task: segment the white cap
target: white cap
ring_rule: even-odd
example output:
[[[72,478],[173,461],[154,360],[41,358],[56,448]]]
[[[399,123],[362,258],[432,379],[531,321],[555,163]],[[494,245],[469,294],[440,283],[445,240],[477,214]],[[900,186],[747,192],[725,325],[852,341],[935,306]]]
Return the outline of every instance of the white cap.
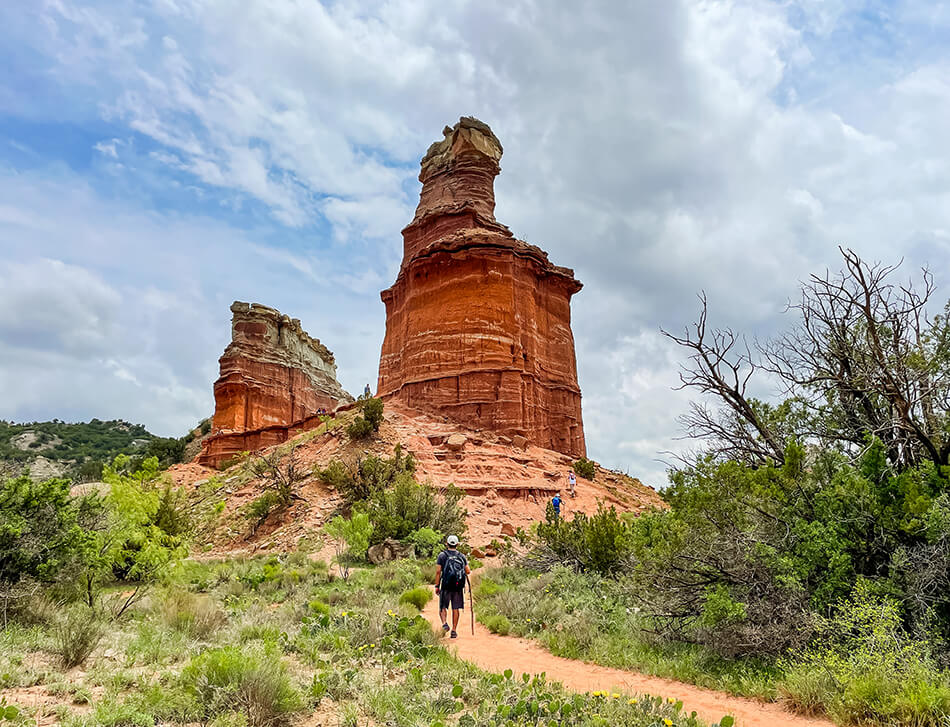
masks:
[[[453,535],[449,535],[446,540],[447,544],[450,546],[457,546],[459,542],[458,536]]]

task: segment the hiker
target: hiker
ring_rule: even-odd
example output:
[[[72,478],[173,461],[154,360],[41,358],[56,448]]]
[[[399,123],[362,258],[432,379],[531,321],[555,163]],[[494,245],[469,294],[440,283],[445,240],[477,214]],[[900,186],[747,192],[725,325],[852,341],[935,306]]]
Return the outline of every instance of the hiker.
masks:
[[[448,609],[453,608],[452,619],[451,638],[457,638],[457,628],[461,612],[464,607],[464,592],[467,576],[470,572],[466,557],[456,549],[460,540],[454,535],[449,535],[446,541],[447,547],[439,555],[437,559],[437,569],[435,585],[436,593],[440,597],[439,606],[443,632],[450,631],[447,621]]]
[[[364,388],[364,390],[363,394],[365,398],[371,398],[372,396],[370,385],[367,383]]]
[[[568,477],[569,489],[570,495],[572,498],[576,498],[576,477],[574,472],[570,470]]]
[[[561,495],[559,491],[554,497],[551,502],[554,512],[556,518],[560,518],[561,499]]]

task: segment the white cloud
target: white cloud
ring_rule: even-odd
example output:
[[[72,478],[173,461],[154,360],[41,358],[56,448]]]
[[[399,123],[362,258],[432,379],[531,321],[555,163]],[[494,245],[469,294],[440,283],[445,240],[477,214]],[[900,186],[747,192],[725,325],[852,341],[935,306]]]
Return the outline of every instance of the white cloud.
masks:
[[[28,349],[61,351],[68,354],[95,355],[108,350],[121,297],[116,291],[97,276],[80,267],[65,264],[60,260],[40,259],[24,263],[0,262],[0,278],[6,282],[0,291],[0,338],[9,346]]]
[[[679,448],[675,419],[687,397],[671,393],[679,354],[656,334],[658,327],[678,328],[696,313],[696,291],[707,290],[715,320],[763,335],[786,324],[780,312],[802,276],[836,264],[837,244],[851,245],[866,257],[931,264],[944,284],[950,255],[950,150],[942,127],[950,109],[946,7],[921,0],[873,8],[855,0],[678,0],[660,3],[540,4],[529,0],[472,4],[392,0],[382,5],[275,0],[235,5],[224,0],[156,0],[121,6],[65,0],[40,4],[26,15],[0,11],[0,20],[47,62],[64,114],[82,119],[90,110],[143,141],[148,158],[173,184],[222,203],[221,216],[263,205],[274,221],[236,224],[150,209],[148,199],[106,204],[90,190],[49,189],[36,177],[0,178],[0,223],[17,234],[1,240],[7,261],[34,266],[41,255],[87,271],[128,301],[130,284],[149,292],[114,324],[122,331],[146,321],[144,336],[132,335],[163,371],[115,359],[141,386],[154,382],[155,408],[167,413],[194,392],[208,402],[215,360],[227,334],[226,309],[231,298],[260,300],[299,317],[336,352],[344,383],[354,390],[373,377],[383,323],[377,291],[392,282],[401,252],[399,233],[415,207],[417,161],[444,124],[471,113],[491,123],[506,149],[497,186],[498,217],[518,235],[547,249],[555,263],[574,267],[585,286],[574,302],[574,326],[590,451],[606,463],[662,480],[656,452]],[[0,91],[0,107],[43,116],[43,103],[12,88]],[[193,317],[203,326],[200,344],[180,340]],[[134,147],[97,144],[102,155],[121,159]]]

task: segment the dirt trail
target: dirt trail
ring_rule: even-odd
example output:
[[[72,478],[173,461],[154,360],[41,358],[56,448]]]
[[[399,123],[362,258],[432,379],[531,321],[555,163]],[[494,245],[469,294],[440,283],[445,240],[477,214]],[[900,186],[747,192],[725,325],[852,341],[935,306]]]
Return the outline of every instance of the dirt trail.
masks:
[[[480,624],[475,622],[475,637],[471,632],[471,618],[467,609],[462,615],[457,641],[444,641],[459,657],[489,671],[500,672],[510,668],[517,674],[525,673],[534,674],[545,672],[549,680],[560,682],[567,688],[580,692],[607,690],[631,693],[643,693],[682,700],[686,714],[694,710],[704,720],[714,723],[728,713],[736,718],[736,727],[834,727],[830,721],[799,716],[785,710],[778,704],[760,702],[661,678],[601,666],[555,656],[532,641],[493,634]],[[441,627],[437,599],[433,597],[422,613],[437,628]]]

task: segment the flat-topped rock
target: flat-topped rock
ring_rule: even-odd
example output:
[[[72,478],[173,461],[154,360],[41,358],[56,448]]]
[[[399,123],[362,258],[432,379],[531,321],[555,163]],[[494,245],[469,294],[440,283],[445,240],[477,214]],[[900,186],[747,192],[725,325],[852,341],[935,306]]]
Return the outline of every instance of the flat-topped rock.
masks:
[[[321,411],[331,412],[340,405],[354,400],[337,382],[335,357],[326,346],[303,330],[299,320],[280,313],[276,309],[258,304],[237,301],[232,304],[232,340],[219,360],[220,374],[214,385],[215,407],[211,436],[205,441],[198,462],[215,465],[239,451],[278,443],[291,434],[290,426],[316,416]],[[258,433],[253,437],[244,436],[249,432]]]

